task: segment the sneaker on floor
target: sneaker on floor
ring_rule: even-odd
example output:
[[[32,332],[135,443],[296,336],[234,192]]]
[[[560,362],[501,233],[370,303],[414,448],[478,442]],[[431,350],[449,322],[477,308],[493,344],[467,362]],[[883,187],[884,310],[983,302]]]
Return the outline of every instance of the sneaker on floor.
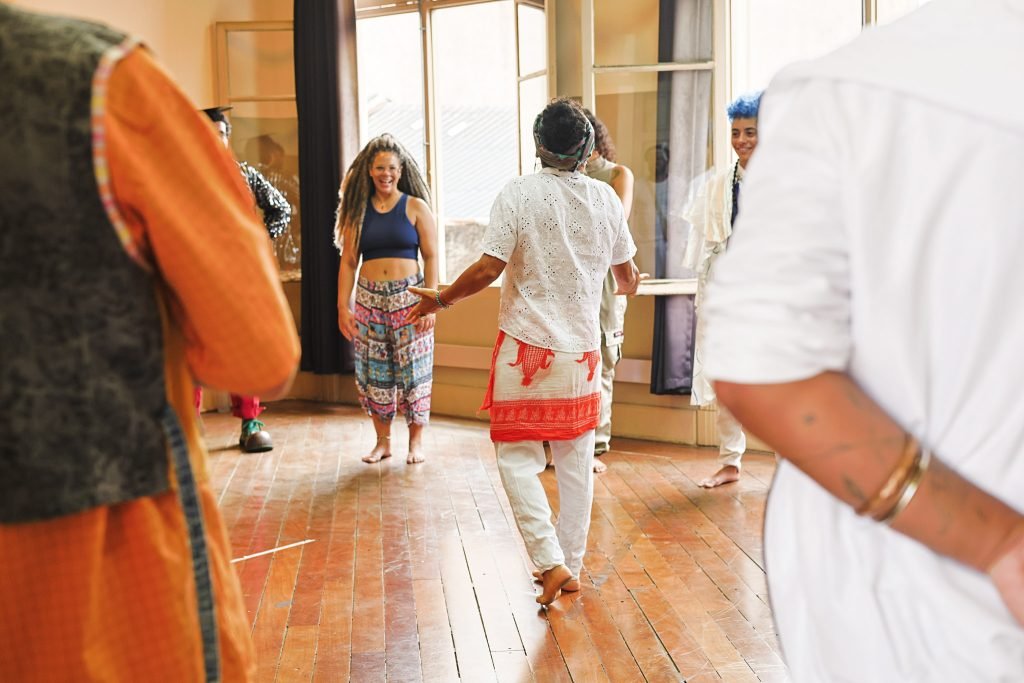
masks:
[[[248,453],[264,452],[272,450],[273,444],[271,436],[264,428],[264,423],[257,419],[249,419],[242,422],[241,435],[238,443],[244,451]]]

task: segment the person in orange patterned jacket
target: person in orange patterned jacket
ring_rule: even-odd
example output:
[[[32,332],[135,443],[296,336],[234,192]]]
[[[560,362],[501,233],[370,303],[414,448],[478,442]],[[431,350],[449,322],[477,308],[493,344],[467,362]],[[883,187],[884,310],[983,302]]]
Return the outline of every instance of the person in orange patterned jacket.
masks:
[[[0,227],[0,465],[0,554],[5,559],[0,591],[0,681],[250,681],[255,679],[255,656],[239,581],[231,565],[230,546],[207,471],[206,454],[192,404],[193,378],[218,389],[276,397],[286,391],[296,370],[299,348],[293,320],[279,283],[269,243],[235,163],[189,100],[137,42],[106,26],[30,13],[0,2],[0,79],[7,95],[0,113]]]

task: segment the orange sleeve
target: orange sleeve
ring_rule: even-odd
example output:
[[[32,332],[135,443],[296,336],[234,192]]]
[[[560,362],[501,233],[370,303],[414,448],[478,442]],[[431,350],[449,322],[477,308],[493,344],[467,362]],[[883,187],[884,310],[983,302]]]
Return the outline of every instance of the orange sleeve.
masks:
[[[218,140],[211,126],[145,50],[139,49],[120,62],[111,76],[106,114],[107,154],[114,197],[132,236],[168,288],[172,314],[186,338],[186,361],[194,378],[205,385],[242,394],[258,394],[280,386],[294,373],[300,351],[295,325],[282,290],[268,238],[253,209],[253,199],[231,155]]]

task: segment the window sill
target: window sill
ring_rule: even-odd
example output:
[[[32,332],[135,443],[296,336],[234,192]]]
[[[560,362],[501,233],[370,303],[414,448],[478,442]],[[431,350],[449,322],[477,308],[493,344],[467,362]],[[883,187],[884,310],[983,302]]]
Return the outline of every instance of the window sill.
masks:
[[[689,278],[687,279],[651,279],[641,282],[637,292],[637,296],[657,296],[680,295],[692,295],[696,294],[697,288],[697,278]]]

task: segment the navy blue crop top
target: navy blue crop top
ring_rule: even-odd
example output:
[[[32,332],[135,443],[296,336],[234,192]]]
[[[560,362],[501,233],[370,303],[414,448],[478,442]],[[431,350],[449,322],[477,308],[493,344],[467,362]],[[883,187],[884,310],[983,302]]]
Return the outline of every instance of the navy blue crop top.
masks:
[[[403,194],[394,207],[386,213],[379,213],[373,205],[372,198],[368,201],[359,242],[359,250],[364,261],[383,258],[404,258],[414,260],[418,259],[419,238],[417,230],[407,217],[406,210],[408,195]]]

